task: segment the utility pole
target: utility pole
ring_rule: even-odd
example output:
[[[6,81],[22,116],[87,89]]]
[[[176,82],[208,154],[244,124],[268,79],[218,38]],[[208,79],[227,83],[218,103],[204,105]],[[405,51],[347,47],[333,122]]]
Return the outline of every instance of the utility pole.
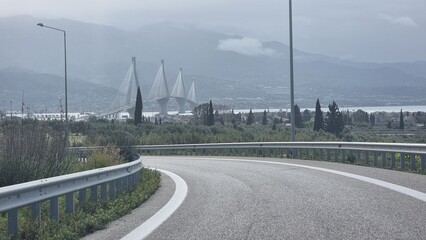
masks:
[[[290,85],[291,105],[291,140],[292,142],[296,141],[295,136],[295,122],[294,93],[294,82],[293,61],[293,47],[292,26],[292,2],[293,1],[289,0],[289,38],[290,64]]]

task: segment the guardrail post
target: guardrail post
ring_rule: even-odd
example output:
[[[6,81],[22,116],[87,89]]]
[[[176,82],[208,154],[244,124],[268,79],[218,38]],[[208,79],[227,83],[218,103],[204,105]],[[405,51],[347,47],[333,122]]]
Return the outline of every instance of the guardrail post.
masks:
[[[12,209],[7,212],[8,221],[8,234],[14,236],[16,236],[18,233],[18,209]]]
[[[128,178],[129,178],[130,188],[133,188],[135,185],[135,179],[134,174],[130,174]]]
[[[411,171],[415,171],[416,169],[416,162],[415,155],[416,154],[412,153],[410,155],[410,169]]]
[[[330,151],[332,150],[328,149],[327,148],[326,153],[327,161],[330,161],[331,157],[330,155],[331,155]]]
[[[112,181],[110,181],[109,184],[109,197],[111,200],[115,199],[116,193],[116,181],[114,180]]]
[[[81,204],[85,203],[87,198],[86,197],[86,188],[79,190],[79,203]]]
[[[98,198],[98,185],[95,185],[91,187],[91,201],[96,202]]]
[[[35,219],[40,220],[41,218],[41,204],[40,202],[36,202],[31,204],[31,215],[33,219]]]
[[[323,158],[323,149],[320,149],[320,159],[322,162]]]
[[[73,213],[74,211],[74,192],[68,192],[70,193],[66,193],[66,213],[69,214]]]
[[[314,148],[312,153],[313,155],[312,159],[315,160],[317,159],[316,154],[316,149]]]
[[[106,183],[102,183],[101,186],[101,199],[106,200],[107,196],[107,185]]]
[[[387,158],[386,154],[387,156],[386,152],[382,152],[381,156],[382,162],[382,166],[384,169],[387,165]]]
[[[132,175],[128,175],[130,176],[126,177],[127,181],[127,187],[129,191],[133,186],[132,177]]]
[[[337,149],[335,149],[334,152],[334,161],[338,161],[338,159],[339,153]]]
[[[369,165],[369,151],[365,151],[365,164],[368,165]]]
[[[406,167],[405,153],[402,153],[401,151],[400,156],[400,162],[401,170],[405,171]]]
[[[354,162],[359,161],[361,158],[361,153],[358,149],[356,152],[356,158]]]
[[[391,168],[394,169],[396,164],[395,163],[395,152],[391,152]]]
[[[306,148],[305,152],[305,156],[307,160],[310,158],[310,152],[308,148]]]
[[[120,193],[122,189],[121,179],[119,179],[115,180],[116,184],[115,182],[116,189],[116,193]]]
[[[344,150],[342,150],[342,160],[340,161],[345,162],[346,162],[346,151]]]
[[[59,221],[59,204],[58,197],[53,197],[51,198],[50,199],[50,217],[52,220]]]
[[[425,171],[426,169],[426,154],[422,154],[421,156],[421,160],[422,164],[421,163],[422,167],[422,170]]]
[[[139,184],[139,179],[141,172],[142,171],[138,171],[133,174],[134,178],[134,184],[135,186]]]
[[[373,156],[373,166],[377,166],[377,161],[378,155],[377,151],[374,151]]]
[[[123,189],[126,191],[128,191],[129,187],[128,183],[128,179],[129,178],[126,177],[122,178],[123,184]]]

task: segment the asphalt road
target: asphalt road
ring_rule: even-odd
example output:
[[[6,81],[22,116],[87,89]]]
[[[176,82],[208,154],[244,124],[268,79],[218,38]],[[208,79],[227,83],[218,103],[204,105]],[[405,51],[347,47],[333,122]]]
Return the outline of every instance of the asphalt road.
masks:
[[[426,176],[381,169],[328,162],[281,159],[251,158],[258,162],[244,162],[249,158],[199,157],[165,157],[143,156],[144,165],[170,171],[180,176],[187,183],[188,191],[186,198],[180,207],[146,239],[426,239],[426,202],[387,188],[349,177],[322,171],[273,163],[297,164],[312,167],[318,167],[360,175],[405,187],[418,191],[422,194],[426,193]],[[85,239],[118,239],[130,232],[160,209],[171,197],[175,189],[174,182],[166,175],[162,174],[162,186],[154,196],[131,214],[111,224],[106,230],[90,235]]]
[[[144,165],[153,166],[173,172],[183,178],[188,185],[188,195],[184,202],[174,214],[147,238],[149,239],[426,239],[426,202],[380,186],[343,176],[304,168],[266,163],[229,161],[223,158],[159,157],[145,157]],[[424,192],[426,187],[426,176],[355,166],[321,162],[286,160],[282,162],[312,165],[354,173],[390,182]]]

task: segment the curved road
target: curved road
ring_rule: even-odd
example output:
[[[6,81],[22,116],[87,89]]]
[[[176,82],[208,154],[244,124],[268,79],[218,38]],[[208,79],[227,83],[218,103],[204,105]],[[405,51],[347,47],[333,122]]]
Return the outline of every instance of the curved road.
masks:
[[[426,196],[426,176],[373,168],[327,162],[298,160],[253,158],[254,161],[241,161],[249,158],[201,157],[151,157],[144,157],[144,165],[173,172],[185,180],[188,186],[187,197],[179,208],[162,225],[149,235],[147,239],[426,239],[426,202],[420,198]],[[319,167],[363,176],[408,188],[420,195],[419,199],[391,189],[350,177],[328,172],[296,166],[291,164]],[[164,188],[175,189],[167,185],[174,184],[170,179],[163,184]],[[291,165],[276,164],[273,162],[283,163]],[[167,202],[163,199],[154,202]],[[166,193],[164,198],[171,198]]]

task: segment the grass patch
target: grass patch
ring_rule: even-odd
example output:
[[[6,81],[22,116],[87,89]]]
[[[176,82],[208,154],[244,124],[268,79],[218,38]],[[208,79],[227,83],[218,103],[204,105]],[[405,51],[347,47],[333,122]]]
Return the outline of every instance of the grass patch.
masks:
[[[65,204],[60,205],[60,218],[59,222],[51,221],[48,214],[48,200],[42,204],[42,220],[38,221],[31,219],[29,208],[22,208],[19,213],[19,224],[20,226],[18,236],[14,239],[27,239],[31,240],[42,239],[78,239],[97,230],[103,229],[110,222],[124,216],[144,202],[157,190],[160,185],[160,174],[159,172],[143,168],[141,180],[139,184],[131,191],[123,194],[119,194],[115,200],[111,201],[88,202],[83,205],[76,205],[76,211],[70,215],[65,214]],[[0,216],[0,239],[12,239],[7,234],[7,215],[3,213]],[[63,199],[59,200],[63,203]]]

